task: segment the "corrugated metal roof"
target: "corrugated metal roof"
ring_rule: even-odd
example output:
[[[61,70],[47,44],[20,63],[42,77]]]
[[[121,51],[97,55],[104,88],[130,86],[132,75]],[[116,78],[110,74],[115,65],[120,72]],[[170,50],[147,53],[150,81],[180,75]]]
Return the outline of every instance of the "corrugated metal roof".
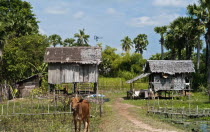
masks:
[[[147,60],[146,66],[145,68],[145,72],[148,73],[148,72],[155,73],[165,73],[169,74],[182,73],[188,73],[195,72],[194,65],[191,60]]]
[[[50,47],[46,49],[44,58],[44,62],[51,63],[71,63],[88,64],[100,64],[101,60],[101,51],[102,51],[101,47]]]
[[[150,75],[152,73],[144,73],[130,80],[126,81],[126,83],[132,83],[137,80]]]

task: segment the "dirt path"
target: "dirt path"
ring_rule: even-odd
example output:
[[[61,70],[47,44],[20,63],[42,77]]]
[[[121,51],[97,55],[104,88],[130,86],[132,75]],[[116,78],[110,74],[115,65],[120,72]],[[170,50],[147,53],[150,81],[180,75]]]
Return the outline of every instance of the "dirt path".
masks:
[[[103,131],[116,132],[177,132],[163,129],[162,128],[160,129],[154,128],[154,126],[152,126],[146,123],[138,117],[139,118],[135,117],[135,114],[131,114],[133,113],[128,109],[136,107],[134,108],[140,109],[142,108],[138,107],[128,104],[122,103],[123,98],[117,98],[114,102],[110,107],[112,107],[113,113],[109,119],[108,118],[108,122],[106,118],[106,120],[101,127]]]

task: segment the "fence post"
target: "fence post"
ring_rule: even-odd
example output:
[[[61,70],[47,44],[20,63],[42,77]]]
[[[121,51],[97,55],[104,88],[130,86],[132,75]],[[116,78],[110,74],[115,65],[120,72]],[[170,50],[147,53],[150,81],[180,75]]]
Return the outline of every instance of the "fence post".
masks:
[[[8,114],[8,113],[9,101],[7,101],[7,116]]]
[[[198,106],[197,104],[196,111],[197,116],[198,114]]]
[[[49,103],[48,105],[48,115],[49,113]]]
[[[2,104],[2,116],[4,112],[4,108]]]
[[[15,112],[15,102],[14,100],[13,107],[13,115]]]

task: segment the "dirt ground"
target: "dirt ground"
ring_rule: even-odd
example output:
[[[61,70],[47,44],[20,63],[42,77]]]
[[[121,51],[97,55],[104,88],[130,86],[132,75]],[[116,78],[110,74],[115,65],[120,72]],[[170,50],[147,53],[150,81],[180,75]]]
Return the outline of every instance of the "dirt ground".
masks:
[[[112,103],[107,106],[111,108],[111,114],[104,119],[103,120],[100,126],[101,131],[104,132],[178,132],[182,131],[172,126],[168,126],[168,124],[160,123],[160,122],[155,125],[154,124],[156,123],[152,123],[151,124],[152,120],[145,120],[145,118],[142,118],[142,120],[140,115],[136,116],[130,109],[134,108],[136,109],[140,109],[142,108],[138,107],[128,104],[122,103],[123,98],[118,98]],[[157,127],[160,126],[162,127]]]

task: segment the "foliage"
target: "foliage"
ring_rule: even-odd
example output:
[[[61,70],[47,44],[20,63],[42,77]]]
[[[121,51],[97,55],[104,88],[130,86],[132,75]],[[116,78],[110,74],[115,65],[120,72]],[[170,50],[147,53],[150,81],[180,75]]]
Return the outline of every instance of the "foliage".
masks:
[[[75,33],[74,36],[76,39],[77,37],[76,46],[89,46],[88,41],[90,40],[88,40],[90,36],[85,34],[85,29],[81,30],[79,30],[79,33]]]
[[[208,90],[210,90],[210,5],[209,7],[210,0],[199,0],[198,4],[189,5],[187,8],[188,10],[188,12],[196,21],[199,28],[200,29],[204,30],[205,35],[206,49],[206,66],[207,76],[207,80],[206,78]]]
[[[135,45],[135,52],[138,53],[143,54],[143,50],[147,50],[146,47],[148,44],[149,43],[147,39],[147,35],[145,34],[140,34],[135,38],[134,38],[133,42]]]
[[[118,77],[121,77],[126,79],[127,80],[134,78],[136,75],[137,74],[127,71],[119,71],[118,73]]]
[[[44,53],[47,46],[48,48],[49,44],[46,36],[38,35],[30,35],[28,36],[23,36],[18,38],[14,38],[8,41],[8,43],[5,47],[5,49],[3,59],[3,70],[4,72],[2,73],[5,79],[12,81],[13,81],[28,77],[30,76],[37,71],[37,67],[41,66],[43,62]]]
[[[167,30],[167,26],[163,26],[161,27],[155,27],[154,30],[156,33],[160,34],[161,37],[159,41],[161,45],[161,60],[163,60],[164,56],[164,47],[163,49],[164,45],[164,37]]]
[[[75,41],[75,39],[71,38],[66,38],[63,43],[63,46],[66,47],[68,46],[69,47],[73,46]]]
[[[114,52],[118,49],[112,48],[110,46],[106,46],[104,50],[102,52],[102,61],[99,66],[99,73],[104,76],[114,76],[114,67],[113,69],[114,62],[116,59],[117,61],[120,56]]]
[[[38,22],[36,19],[36,18],[34,13],[33,15],[32,8],[29,2],[18,0],[14,0],[10,1],[6,0],[1,0],[0,3],[0,41],[1,47],[3,47],[2,45],[6,44],[6,41],[9,39],[26,35],[34,34],[38,33]]]
[[[62,39],[59,35],[55,34],[51,35],[50,35],[48,39],[49,39],[50,46],[51,45],[53,46],[56,47],[56,45],[60,44],[61,46],[62,44]]]
[[[133,47],[132,43],[133,45],[133,43],[131,39],[127,36],[125,37],[123,37],[125,38],[121,40],[122,44],[121,43],[122,49],[126,52],[130,52],[132,46]]]
[[[144,60],[141,54],[137,53],[129,54],[128,52],[121,55],[121,56],[115,53],[116,49],[109,46],[105,46],[107,47],[102,51],[102,62],[99,66],[99,71],[101,76],[102,75],[106,77],[126,77],[127,79],[135,76],[143,72],[143,67],[146,62],[145,58]],[[125,76],[128,75],[130,76]]]

